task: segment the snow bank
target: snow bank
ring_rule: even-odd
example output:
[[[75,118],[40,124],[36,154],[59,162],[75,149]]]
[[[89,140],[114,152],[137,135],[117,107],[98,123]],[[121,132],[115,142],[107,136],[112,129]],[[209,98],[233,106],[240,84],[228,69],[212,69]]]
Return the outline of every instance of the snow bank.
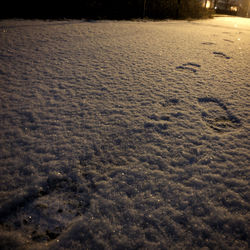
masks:
[[[189,22],[181,21],[148,22],[106,21],[94,22],[76,21],[4,20],[0,22],[0,149],[1,177],[0,181],[1,215],[0,240],[2,249],[32,248],[51,249],[161,249],[182,249],[207,247],[213,249],[248,249],[249,243],[249,99],[250,20],[241,18],[227,17],[210,20]]]

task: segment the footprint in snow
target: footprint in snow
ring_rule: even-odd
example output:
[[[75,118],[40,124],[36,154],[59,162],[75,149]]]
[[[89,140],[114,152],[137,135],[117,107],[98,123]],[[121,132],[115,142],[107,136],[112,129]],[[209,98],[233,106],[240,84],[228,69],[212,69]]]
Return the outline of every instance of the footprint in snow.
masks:
[[[205,45],[217,45],[215,43],[211,42],[203,42],[200,44]]]
[[[78,193],[77,188],[77,184],[73,182],[66,176],[59,173],[51,173],[48,178],[35,187],[32,185],[19,194],[14,195],[3,203],[0,209],[0,222],[8,228],[15,228],[22,231],[25,231],[33,243],[49,242],[57,238],[70,224],[74,218],[87,211],[90,203],[90,197],[89,190],[84,190]]]
[[[230,43],[234,43],[234,41],[227,39],[222,39],[225,41]]]
[[[145,124],[144,125],[144,128],[148,129],[152,129],[152,130],[157,132],[158,133],[163,135],[167,135],[168,134],[167,130],[168,128],[168,124],[166,122],[170,120],[170,117],[166,116],[160,116],[160,117],[156,115],[152,115],[148,117],[150,118],[149,119],[153,121],[143,123]]]
[[[165,98],[165,101],[164,102],[160,102],[160,104],[164,107],[169,106],[173,106],[178,104],[179,102],[180,101],[176,98]]]
[[[182,66],[177,66],[176,69],[185,70],[186,70],[190,71],[194,73],[198,71],[196,70],[202,66],[200,65],[195,63],[189,62],[187,63],[180,65]]]
[[[208,126],[217,132],[228,132],[232,130],[232,129],[236,129],[240,127],[241,125],[241,121],[236,116],[231,113],[225,104],[221,101],[215,98],[209,97],[204,97],[202,98],[198,98],[198,102],[199,102],[203,109],[202,114],[202,119],[206,122]]]
[[[227,59],[231,59],[232,58],[228,56],[222,52],[218,52],[214,51],[213,53],[215,56]]]

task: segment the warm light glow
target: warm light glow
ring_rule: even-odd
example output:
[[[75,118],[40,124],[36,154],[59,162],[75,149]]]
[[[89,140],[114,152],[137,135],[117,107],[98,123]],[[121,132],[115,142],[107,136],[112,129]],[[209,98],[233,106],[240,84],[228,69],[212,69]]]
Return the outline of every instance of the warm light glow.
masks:
[[[211,3],[212,2],[208,1],[206,3],[206,8],[210,8],[211,7]]]
[[[232,11],[237,12],[238,9],[237,6],[231,6],[230,9]]]

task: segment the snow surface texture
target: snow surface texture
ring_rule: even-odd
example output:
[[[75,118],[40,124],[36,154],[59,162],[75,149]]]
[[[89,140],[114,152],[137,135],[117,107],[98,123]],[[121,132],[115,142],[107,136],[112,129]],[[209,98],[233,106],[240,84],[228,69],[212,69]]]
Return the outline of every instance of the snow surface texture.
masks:
[[[248,249],[250,236],[249,148],[250,20],[236,17],[219,17],[212,20],[196,21],[133,22],[127,21],[102,21],[94,22],[76,21],[4,20],[0,22],[0,158],[1,168],[0,249],[194,249]]]

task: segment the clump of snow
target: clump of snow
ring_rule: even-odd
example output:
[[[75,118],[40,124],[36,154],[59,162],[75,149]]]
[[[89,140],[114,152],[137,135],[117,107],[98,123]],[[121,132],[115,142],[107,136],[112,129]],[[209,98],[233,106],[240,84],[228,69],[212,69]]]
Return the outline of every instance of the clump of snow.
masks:
[[[76,21],[4,20],[0,22],[0,161],[1,165],[0,194],[0,245],[2,249],[80,249],[84,248],[97,249],[157,249],[161,248],[186,249],[190,248],[247,249],[249,245],[249,96],[250,23],[248,19],[232,17],[219,17],[212,20],[192,21],[133,22],[127,21],[106,21],[94,22]]]

